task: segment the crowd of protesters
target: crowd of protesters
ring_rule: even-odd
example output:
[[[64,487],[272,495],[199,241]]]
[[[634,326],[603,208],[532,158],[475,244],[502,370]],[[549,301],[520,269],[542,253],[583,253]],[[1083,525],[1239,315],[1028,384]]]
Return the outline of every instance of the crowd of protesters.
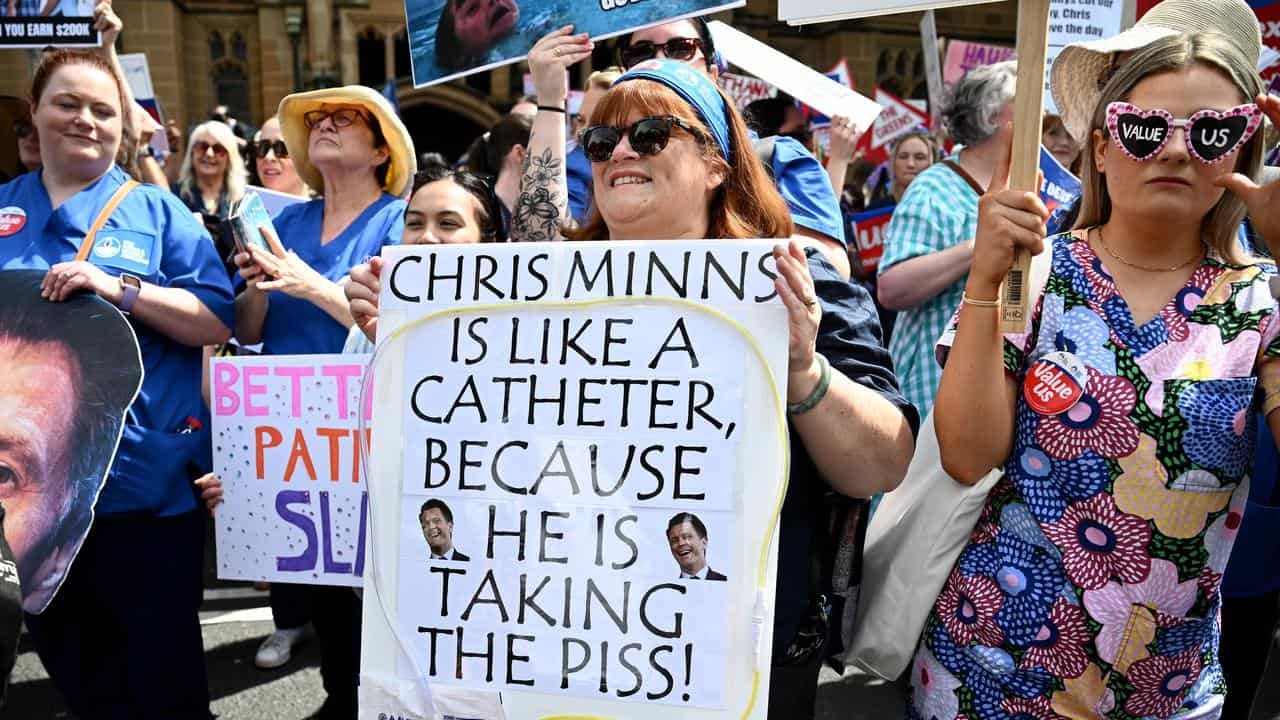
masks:
[[[569,26],[545,34],[527,55],[535,90],[456,159],[416,151],[409,130],[383,95],[360,85],[289,94],[258,129],[219,110],[184,134],[154,122],[132,100],[111,46],[122,25],[106,0],[94,11],[105,49],[46,51],[31,82],[31,114],[14,127],[24,174],[0,187],[0,207],[24,207],[26,224],[0,239],[0,269],[39,269],[49,303],[92,292],[126,313],[139,339],[145,373],[86,539],[52,603],[24,620],[52,682],[78,718],[212,718],[199,614],[206,522],[226,491],[209,469],[208,415],[207,360],[213,353],[312,354],[371,352],[376,343],[382,248],[393,244],[770,239],[788,325],[787,386],[790,476],[779,522],[769,718],[813,718],[820,669],[837,649],[841,628],[823,569],[834,554],[861,553],[861,537],[831,532],[832,509],[895,490],[909,469],[921,423],[935,423],[942,466],[960,484],[1004,470],[930,614],[910,672],[909,718],[1247,718],[1271,644],[1280,598],[1280,469],[1272,430],[1280,428],[1280,326],[1268,242],[1280,239],[1280,183],[1263,183],[1269,124],[1280,124],[1280,101],[1265,95],[1256,69],[1262,48],[1257,18],[1244,0],[1165,0],[1122,35],[1066,47],[1053,67],[1052,92],[1060,113],[1043,117],[1040,139],[1057,163],[1081,178],[1082,195],[1052,218],[1037,194],[1008,189],[1018,62],[979,66],[950,87],[938,127],[899,135],[878,168],[858,153],[863,127],[835,116],[822,144],[793,100],[781,96],[740,108],[717,85],[725,66],[706,23],[697,17],[648,28],[616,40],[616,65],[591,68],[579,113],[570,116],[568,70],[595,57],[595,41]],[[284,666],[310,625],[321,646],[322,718],[356,718],[362,598],[347,587],[271,584],[273,631],[256,650],[257,666]],[[998,292],[1017,248],[1053,258],[1024,333],[1000,334]],[[226,219],[255,186],[297,199],[276,216],[268,250],[236,247]],[[1079,398],[1057,414],[1029,404],[1022,385],[1042,364],[1064,356],[1084,367]],[[76,257],[81,241],[107,205],[106,223],[145,248],[145,261]],[[892,208],[877,273],[862,272],[849,214]],[[1207,111],[1258,118],[1214,156],[1192,134]],[[1167,121],[1159,147],[1126,144],[1115,124],[1122,113]],[[171,156],[158,159],[147,144],[152,133],[167,133]]]

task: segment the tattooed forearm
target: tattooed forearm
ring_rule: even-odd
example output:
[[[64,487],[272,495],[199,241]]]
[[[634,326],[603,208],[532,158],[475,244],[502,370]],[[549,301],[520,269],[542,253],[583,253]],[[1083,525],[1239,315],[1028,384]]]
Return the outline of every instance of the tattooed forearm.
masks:
[[[551,241],[561,238],[562,225],[571,225],[573,221],[568,211],[565,173],[563,160],[547,148],[539,154],[532,152],[527,154],[522,167],[521,190],[514,207],[512,225],[512,239],[518,241]]]

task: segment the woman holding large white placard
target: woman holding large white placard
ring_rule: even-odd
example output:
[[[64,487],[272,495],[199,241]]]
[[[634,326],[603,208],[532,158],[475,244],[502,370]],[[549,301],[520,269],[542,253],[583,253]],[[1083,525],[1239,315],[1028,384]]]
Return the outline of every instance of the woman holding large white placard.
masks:
[[[938,344],[951,350],[934,409],[942,464],[960,482],[972,483],[999,464],[1005,469],[930,614],[913,669],[915,713],[926,718],[1041,716],[1135,718],[1219,718],[1224,695],[1218,658],[1220,586],[1248,492],[1255,410],[1280,428],[1279,308],[1268,285],[1275,266],[1246,255],[1235,238],[1246,208],[1263,237],[1280,239],[1279,184],[1255,186],[1263,151],[1262,120],[1280,118],[1280,102],[1265,96],[1253,65],[1221,35],[1170,36],[1137,53],[1104,85],[1087,134],[1081,214],[1074,231],[1043,241],[1047,210],[1035,194],[1007,190],[1007,159],[982,201],[973,260],[956,326]],[[1025,334],[999,335],[997,294],[1016,248],[1053,253],[1049,274]]]
[[[825,493],[833,490],[859,499],[897,486],[911,457],[917,414],[900,394],[886,353],[880,345],[874,309],[866,293],[844,281],[820,252],[791,242],[776,247],[773,254],[779,272],[776,287],[789,315],[788,403],[792,453],[789,488],[781,512],[769,716],[790,719],[811,717],[828,622],[825,601],[811,595],[811,555],[819,552]],[[792,228],[786,205],[755,156],[742,116],[705,75],[675,61],[657,59],[640,63],[621,78],[599,102],[581,145],[592,165],[595,204],[591,218],[575,239],[679,242],[708,238],[790,238]]]

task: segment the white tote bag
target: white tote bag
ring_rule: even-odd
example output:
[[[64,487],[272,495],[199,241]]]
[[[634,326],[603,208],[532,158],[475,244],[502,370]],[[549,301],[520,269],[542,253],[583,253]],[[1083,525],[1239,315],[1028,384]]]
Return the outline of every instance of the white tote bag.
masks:
[[[971,486],[956,481],[943,470],[932,410],[921,424],[914,455],[904,479],[898,488],[884,495],[871,520],[866,533],[860,589],[857,604],[842,619],[842,634],[846,649],[843,660],[865,672],[895,682],[910,664],[928,615],[975,526],[990,490],[1003,475],[1002,465]],[[1047,240],[1045,251],[1032,258],[1028,285],[1032,292],[1030,306],[1033,310],[1041,298],[1052,267],[1052,240]]]
[[[860,591],[854,620],[845,624],[846,662],[865,672],[892,681],[900,677],[911,661],[929,613],[955,563],[967,543],[992,486],[1004,475],[1002,469],[993,470],[971,487],[952,479],[942,467],[932,411],[921,425],[914,456],[902,484],[883,497],[867,528]]]

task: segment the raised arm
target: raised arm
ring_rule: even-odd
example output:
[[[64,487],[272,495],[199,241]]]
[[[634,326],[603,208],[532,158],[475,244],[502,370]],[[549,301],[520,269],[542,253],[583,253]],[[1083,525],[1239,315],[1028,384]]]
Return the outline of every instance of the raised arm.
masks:
[[[562,108],[564,112],[539,109],[535,117],[522,170],[520,192],[513,212],[511,237],[512,241],[545,241],[559,239],[563,227],[573,222],[568,206],[568,193],[565,163],[568,84],[567,67],[589,58],[594,46],[586,34],[570,35],[573,26],[569,25],[544,36],[530,50],[528,61],[534,79],[539,107]]]
[[[985,304],[998,298],[1000,285],[1012,264],[1016,248],[1024,248],[1037,255],[1042,249],[1048,211],[1035,193],[1008,190],[1008,155],[993,176],[991,188],[980,200],[976,243],[964,297],[978,302],[965,302],[960,312],[958,327],[936,398],[934,416],[943,468],[956,480],[971,485],[1007,459],[1012,447],[1017,383],[1004,365],[1003,336],[999,330],[999,306]]]

